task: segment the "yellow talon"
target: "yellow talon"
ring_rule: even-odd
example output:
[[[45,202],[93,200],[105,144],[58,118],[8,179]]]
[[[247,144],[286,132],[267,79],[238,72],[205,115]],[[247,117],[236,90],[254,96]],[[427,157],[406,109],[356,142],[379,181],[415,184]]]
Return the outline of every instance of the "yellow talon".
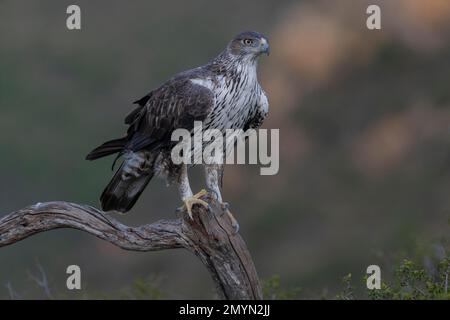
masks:
[[[203,189],[201,191],[191,197],[186,198],[183,202],[186,209],[190,218],[193,220],[192,209],[192,208],[194,204],[198,204],[203,206],[208,209],[209,208],[209,204],[205,201],[199,198],[207,194],[207,190]]]

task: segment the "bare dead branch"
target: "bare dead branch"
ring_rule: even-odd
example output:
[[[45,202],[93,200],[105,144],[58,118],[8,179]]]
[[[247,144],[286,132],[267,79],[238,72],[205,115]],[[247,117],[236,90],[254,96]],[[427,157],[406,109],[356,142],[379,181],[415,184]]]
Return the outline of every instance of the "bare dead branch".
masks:
[[[219,203],[207,195],[204,199],[212,205],[209,211],[202,207],[194,208],[194,220],[190,219],[186,212],[182,212],[182,218],[174,220],[162,220],[154,223],[136,227],[129,227],[112,218],[108,214],[90,206],[60,201],[40,203],[13,212],[0,219],[0,247],[12,244],[35,234],[58,228],[72,228],[84,231],[126,250],[141,251],[152,251],[177,248],[184,248],[194,253],[207,267],[215,283],[220,296],[226,299],[261,299],[262,295],[259,280],[251,257],[242,238],[237,234],[233,234],[233,228],[230,220]]]

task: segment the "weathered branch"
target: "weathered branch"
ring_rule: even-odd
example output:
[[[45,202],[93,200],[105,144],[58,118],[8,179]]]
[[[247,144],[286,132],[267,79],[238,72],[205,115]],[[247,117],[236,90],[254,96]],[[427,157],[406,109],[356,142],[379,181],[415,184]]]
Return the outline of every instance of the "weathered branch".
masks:
[[[190,219],[186,212],[182,212],[182,217],[175,220],[162,220],[154,223],[136,227],[126,226],[112,218],[106,213],[90,206],[60,201],[35,204],[9,214],[0,219],[0,247],[12,244],[40,232],[58,228],[74,228],[90,233],[123,249],[137,251],[152,251],[177,248],[185,248],[197,255],[208,269],[215,283],[221,297],[227,299],[262,299],[262,294],[258,277],[253,262],[244,242],[239,234],[234,234],[229,217],[225,214],[221,205],[211,197],[207,196],[203,198],[211,204],[209,211],[201,207],[194,207],[194,220]]]

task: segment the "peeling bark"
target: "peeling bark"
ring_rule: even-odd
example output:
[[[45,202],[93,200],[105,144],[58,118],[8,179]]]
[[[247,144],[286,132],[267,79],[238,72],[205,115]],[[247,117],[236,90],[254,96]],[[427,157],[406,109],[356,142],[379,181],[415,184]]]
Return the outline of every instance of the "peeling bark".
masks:
[[[161,220],[154,223],[136,227],[129,227],[119,222],[106,213],[90,206],[60,201],[40,203],[13,212],[0,219],[0,247],[12,244],[37,233],[59,228],[71,228],[84,231],[126,250],[137,251],[153,251],[177,248],[184,248],[194,253],[207,268],[215,284],[220,297],[224,299],[262,299],[262,291],[253,261],[243,239],[239,234],[234,234],[230,219],[220,204],[213,198],[207,195],[203,198],[211,205],[209,210],[199,206],[194,206],[194,220],[190,219],[186,211],[182,212],[179,219],[171,220]]]

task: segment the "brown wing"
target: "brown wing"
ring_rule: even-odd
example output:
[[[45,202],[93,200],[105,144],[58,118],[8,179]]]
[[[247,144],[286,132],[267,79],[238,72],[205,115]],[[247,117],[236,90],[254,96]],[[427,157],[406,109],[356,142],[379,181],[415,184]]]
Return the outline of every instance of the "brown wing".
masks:
[[[154,149],[171,143],[171,134],[176,129],[181,128],[192,130],[194,126],[194,121],[203,121],[212,110],[214,102],[214,96],[211,90],[205,87],[195,84],[190,81],[191,77],[183,76],[170,80],[159,88],[153,91],[144,97],[136,101],[140,106],[128,115],[125,120],[125,124],[129,124],[128,135],[128,141],[124,149],[135,151],[143,149]]]

